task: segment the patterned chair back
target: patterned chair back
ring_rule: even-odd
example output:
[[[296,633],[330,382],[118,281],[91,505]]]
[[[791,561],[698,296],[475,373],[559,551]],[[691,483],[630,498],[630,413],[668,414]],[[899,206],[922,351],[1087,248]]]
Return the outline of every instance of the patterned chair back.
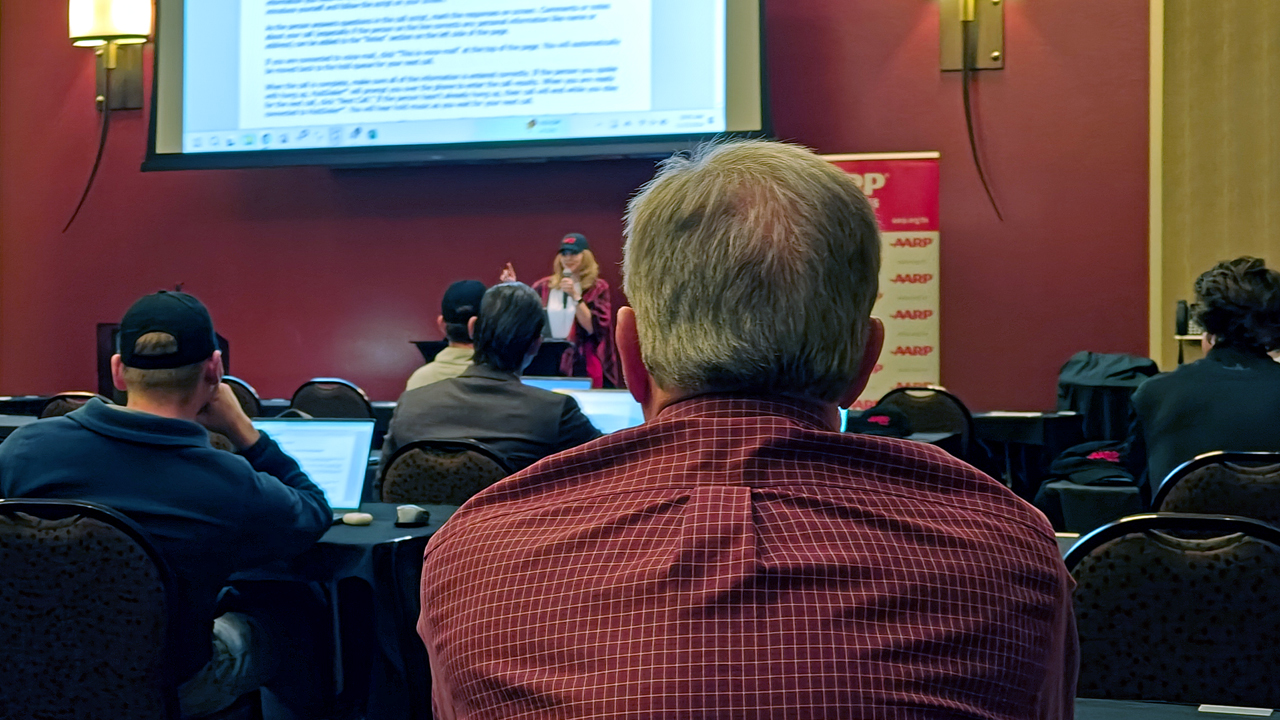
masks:
[[[303,384],[295,393],[290,404],[290,409],[302,411],[312,417],[321,418],[356,418],[363,419],[375,417],[372,405],[366,393],[359,387],[348,381],[337,378],[315,378]]]
[[[898,388],[890,391],[880,398],[876,405],[895,407],[907,416],[913,432],[928,433],[956,433],[960,435],[962,452],[967,456],[971,439],[974,433],[971,413],[958,397],[941,387],[920,387],[916,388]]]
[[[1066,563],[1079,585],[1073,597],[1080,641],[1079,697],[1280,708],[1280,683],[1275,683],[1274,670],[1280,661],[1274,638],[1280,637],[1280,614],[1270,611],[1280,599],[1280,529],[1256,521],[1236,517],[1161,513],[1127,517],[1087,535],[1067,554]]]
[[[222,381],[231,387],[244,412],[251,418],[260,417],[262,409],[260,397],[254,388],[242,379],[234,376],[224,375]]]
[[[480,443],[464,440],[452,441],[418,441],[402,446],[385,464],[380,488],[383,503],[411,503],[461,505],[472,496],[505,477],[509,472],[502,459]]]
[[[67,414],[81,407],[91,399],[96,397],[108,404],[113,404],[110,399],[92,392],[82,391],[74,391],[61,393],[50,398],[44,405],[39,414],[39,418],[59,417]]]
[[[137,720],[176,719],[176,692],[172,679],[166,680],[169,575],[163,561],[136,525],[113,510],[88,503],[39,500],[0,500],[0,648],[0,718],[129,718]]]
[[[1237,453],[1215,452],[1202,455],[1175,469],[1161,485],[1153,501],[1153,507],[1162,512],[1224,514],[1252,518],[1280,526],[1280,453]]]

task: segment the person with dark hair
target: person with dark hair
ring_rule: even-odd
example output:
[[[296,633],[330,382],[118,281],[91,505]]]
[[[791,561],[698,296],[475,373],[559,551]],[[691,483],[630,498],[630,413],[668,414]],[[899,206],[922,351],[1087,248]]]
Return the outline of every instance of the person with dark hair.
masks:
[[[473,350],[472,340],[469,329],[469,322],[478,313],[481,300],[486,290],[485,285],[478,280],[465,280],[452,283],[445,292],[441,305],[441,313],[437,319],[437,325],[448,342],[447,347],[440,351],[432,361],[417,369],[409,378],[406,387],[407,391],[445,379],[459,376],[471,365]]]
[[[1255,257],[1243,257],[1219,263],[1195,280],[1196,316],[1205,331],[1202,341],[1206,357],[1145,381],[1135,392],[1126,461],[1135,478],[1144,473],[1143,486],[1150,499],[1164,479],[1181,464],[1209,451],[1280,451],[1280,366],[1267,354],[1280,348],[1280,274]]]
[[[474,342],[474,363],[459,376],[405,392],[400,398],[385,439],[381,457],[385,463],[401,446],[420,440],[476,440],[504,458],[512,470],[522,469],[545,457],[599,437],[600,433],[582,412],[574,398],[522,384],[520,375],[539,349],[545,317],[538,295],[525,284],[515,282],[499,284],[484,293],[477,316],[469,320],[469,332]]]

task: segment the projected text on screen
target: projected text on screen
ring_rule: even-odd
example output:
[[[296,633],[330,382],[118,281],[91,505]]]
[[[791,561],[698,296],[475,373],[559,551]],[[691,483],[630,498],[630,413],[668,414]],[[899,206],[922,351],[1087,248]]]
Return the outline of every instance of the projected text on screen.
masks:
[[[241,0],[240,127],[276,127],[359,122],[364,123],[643,111],[651,109],[651,0],[633,0],[559,5],[519,0]]]
[[[485,143],[710,135],[729,130],[726,75],[729,40],[726,0],[598,0],[591,2],[520,0],[172,0],[183,4],[181,152],[192,153],[424,146],[440,147]]]

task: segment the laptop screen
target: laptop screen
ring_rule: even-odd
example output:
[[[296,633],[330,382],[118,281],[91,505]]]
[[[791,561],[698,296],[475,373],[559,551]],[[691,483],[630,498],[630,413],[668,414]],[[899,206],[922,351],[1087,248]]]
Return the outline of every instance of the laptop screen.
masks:
[[[294,458],[315,484],[323,490],[330,505],[335,511],[351,511],[359,508],[369,461],[374,425],[374,420],[322,419],[254,419],[253,425],[276,441],[284,452]]]
[[[558,391],[575,398],[584,413],[601,432],[607,434],[642,424],[644,420],[642,409],[627,390],[576,390],[567,389]]]
[[[644,420],[642,409],[627,390],[601,390],[581,389],[570,386],[546,388],[572,396],[577,400],[583,412],[601,432],[607,434],[642,424]],[[524,378],[525,384],[533,384],[530,380],[542,380],[555,381],[576,380],[576,378]],[[842,431],[846,428],[848,410],[841,408],[840,413],[840,427]],[[589,387],[590,379],[583,379]]]
[[[592,378],[568,377],[530,376],[520,378],[523,384],[530,386],[552,391],[565,390],[591,390]]]

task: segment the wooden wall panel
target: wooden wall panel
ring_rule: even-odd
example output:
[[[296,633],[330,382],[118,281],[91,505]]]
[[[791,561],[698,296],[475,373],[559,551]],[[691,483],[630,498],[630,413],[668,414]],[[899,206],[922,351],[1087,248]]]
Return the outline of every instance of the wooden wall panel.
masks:
[[[1217,261],[1247,254],[1265,258],[1272,266],[1280,266],[1280,3],[1273,0],[1166,0],[1164,56],[1162,303],[1152,310],[1165,316],[1161,364],[1166,369],[1175,362],[1176,346],[1172,338],[1174,302],[1191,298],[1194,278]]]

